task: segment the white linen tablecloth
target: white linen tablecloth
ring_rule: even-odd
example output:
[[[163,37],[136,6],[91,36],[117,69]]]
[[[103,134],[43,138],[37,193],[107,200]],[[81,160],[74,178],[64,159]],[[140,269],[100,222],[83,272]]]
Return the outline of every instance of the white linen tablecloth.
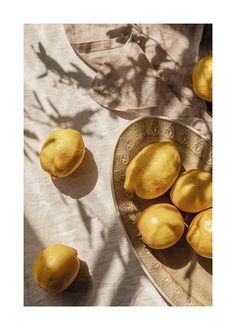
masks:
[[[24,150],[25,158],[24,175],[25,189],[24,194],[25,200],[24,255],[25,259],[24,302],[26,306],[53,305],[105,306],[118,305],[131,306],[168,305],[151,283],[142,270],[126,239],[115,212],[110,186],[110,173],[113,150],[117,139],[122,129],[132,117],[124,114],[119,116],[103,108],[87,95],[95,74],[75,54],[66,37],[63,25],[49,25],[25,25],[25,109],[24,113],[25,127],[25,145]],[[31,274],[32,262],[43,247],[56,243],[64,243],[77,249],[79,258],[83,261],[80,274],[70,288],[58,295],[49,295],[33,283]],[[87,150],[81,169],[72,176],[53,183],[49,176],[41,169],[38,156],[42,144],[47,135],[54,130],[68,127],[78,129],[82,134]]]

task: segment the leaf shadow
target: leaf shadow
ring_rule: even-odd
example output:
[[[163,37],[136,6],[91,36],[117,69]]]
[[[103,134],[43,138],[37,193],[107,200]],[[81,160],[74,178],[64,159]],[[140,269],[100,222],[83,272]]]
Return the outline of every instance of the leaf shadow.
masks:
[[[58,61],[53,58],[52,56],[48,55],[46,50],[42,43],[43,42],[38,42],[38,50],[36,50],[35,45],[30,45],[35,54],[38,58],[44,65],[45,71],[36,78],[41,79],[47,77],[50,73],[58,79],[54,83],[54,87],[56,87],[58,83],[62,84],[76,88],[82,88],[87,89],[91,85],[92,79],[82,70],[76,64],[71,62],[70,64],[72,68],[71,70],[66,70],[60,65]]]
[[[24,137],[24,154],[27,160],[33,163],[35,159],[33,157],[39,158],[39,150],[35,150],[35,142],[40,143],[40,140],[37,134],[37,129],[34,131],[32,131],[32,124],[41,126],[43,125],[48,127],[52,130],[70,128],[77,130],[81,132],[82,136],[96,136],[100,139],[100,135],[91,128],[88,127],[94,122],[94,118],[99,110],[93,110],[88,108],[78,112],[74,115],[62,115],[60,110],[58,108],[52,101],[48,96],[45,101],[43,102],[36,91],[32,90],[33,96],[35,102],[24,109],[24,117],[28,120],[29,124],[25,121]],[[90,154],[90,158],[92,162],[92,165],[94,165],[94,160]],[[30,128],[26,128],[26,126],[30,126]],[[46,105],[42,104],[46,102]]]
[[[32,274],[32,267],[34,259],[39,252],[43,249],[43,244],[35,232],[30,222],[28,217],[24,214],[24,306],[31,306],[32,304],[31,295],[33,291],[34,293],[35,288],[35,284],[33,283]]]
[[[138,24],[128,24],[127,27],[118,28],[107,31],[108,38],[117,37],[124,29],[129,31],[132,25],[133,39],[140,47],[143,51],[148,53],[152,48],[155,55],[150,59],[151,65],[143,65],[145,54],[140,54],[136,61],[130,57],[126,59],[130,61],[130,65],[120,65],[118,72],[110,61],[104,63],[104,66],[96,77],[96,88],[103,93],[106,100],[102,105],[111,110],[118,110],[124,101],[124,90],[130,90],[136,97],[134,108],[125,110],[128,112],[136,112],[137,116],[148,115],[166,115],[172,117],[178,114],[178,118],[182,118],[186,121],[193,125],[195,116],[204,121],[203,115],[206,111],[211,117],[211,105],[197,97],[193,92],[191,75],[195,62],[196,53],[191,44],[182,52],[181,59],[181,63],[177,62],[157,41],[145,33]],[[157,101],[158,106],[149,108],[139,108],[142,104],[143,93],[142,86],[151,66],[158,72],[158,76],[163,80],[163,84],[169,88],[169,92],[165,95],[159,89],[164,87],[160,85],[160,80],[157,79],[156,89]],[[178,34],[182,34],[186,37],[191,37],[196,31],[198,24],[170,24],[171,29]],[[210,28],[207,29],[205,24],[199,48],[199,54],[204,50],[210,51],[212,37]],[[166,42],[165,37],[161,32],[162,42],[164,46]],[[131,71],[136,72],[133,76],[133,79],[129,79]],[[175,63],[173,67],[166,65],[169,62]],[[174,103],[176,108],[183,109],[176,112],[174,109]],[[204,130],[209,130],[207,122]],[[115,113],[120,116],[122,111]],[[169,109],[173,108],[171,115]],[[196,115],[192,114],[194,108]],[[153,42],[150,46],[150,40]]]
[[[39,140],[36,134],[30,130],[25,128],[24,131],[24,155],[32,164],[33,162],[32,155],[37,157],[39,156],[39,152],[38,151],[34,149],[32,145],[33,141],[37,141]]]

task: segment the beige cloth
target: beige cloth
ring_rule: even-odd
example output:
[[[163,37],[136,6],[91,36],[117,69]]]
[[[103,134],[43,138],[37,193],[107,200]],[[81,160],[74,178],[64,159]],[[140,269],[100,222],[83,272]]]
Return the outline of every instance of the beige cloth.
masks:
[[[25,205],[25,225],[24,234],[25,240],[24,285],[25,305],[30,306],[52,305],[57,306],[69,305],[82,306],[108,306],[122,305],[129,306],[166,305],[164,300],[145,275],[126,239],[115,212],[110,186],[110,173],[113,150],[117,139],[123,127],[129,122],[128,118],[122,118],[101,107],[87,95],[95,73],[75,55],[67,39],[62,25],[51,25],[25,25],[25,32],[25,147],[24,183]],[[32,280],[31,271],[33,260],[42,248],[54,243],[64,243],[77,249],[80,259],[84,261],[79,276],[69,289],[58,295],[49,295],[35,285]],[[79,171],[70,177],[54,182],[49,177],[40,167],[38,155],[45,137],[55,129],[71,127],[81,131],[87,149],[83,163]]]
[[[25,65],[24,69],[25,79],[25,138],[24,151],[25,155],[24,178],[25,211],[24,246],[25,261],[24,266],[24,303],[28,306],[54,305],[99,306],[122,305],[131,306],[166,305],[165,301],[144,274],[126,239],[115,213],[110,186],[110,172],[113,149],[122,129],[134,116],[139,115],[140,107],[134,115],[127,114],[126,107],[127,101],[131,105],[141,102],[155,102],[153,82],[158,86],[156,96],[162,105],[161,112],[173,111],[170,115],[178,117],[183,103],[182,93],[178,98],[180,103],[176,100],[176,85],[170,76],[180,78],[171,74],[179,70],[169,71],[163,68],[173,65],[169,57],[174,55],[175,47],[173,43],[173,54],[166,55],[151,39],[146,44],[150,43],[150,47],[144,49],[138,45],[134,29],[129,26],[114,25],[108,29],[107,25],[89,26],[76,25],[75,33],[80,35],[81,44],[76,44],[77,34],[75,34],[73,49],[83,49],[78,58],[72,49],[64,31],[63,25],[25,25]],[[42,248],[54,243],[64,243],[77,249],[82,263],[82,268],[78,278],[69,289],[58,295],[49,295],[35,285],[32,280],[31,271],[33,260]],[[78,172],[70,177],[54,182],[41,169],[38,156],[45,137],[55,129],[71,127],[80,130],[87,148],[85,158]],[[106,73],[101,82],[105,93],[119,85],[120,67],[127,64],[127,57],[130,51],[134,52],[130,64],[140,54],[138,62],[145,69],[133,71],[128,67],[124,69],[125,77],[132,80],[133,75],[150,84],[150,95],[142,93],[143,89],[139,89],[140,101],[135,98],[135,91],[129,98],[125,98],[125,89],[121,88],[120,96],[111,99],[111,93],[100,103],[113,101],[117,109],[126,111],[109,111],[105,109],[88,96],[89,91],[100,96],[99,74]],[[186,108],[186,115],[190,114],[191,124],[208,135],[205,122],[199,116],[201,110]],[[105,63],[115,65],[118,69],[118,77],[114,76],[107,75],[107,65],[104,65],[104,56],[110,54]],[[167,106],[161,91],[165,84],[169,85],[168,92],[172,99],[166,98]],[[172,28],[167,25],[164,39],[169,50],[171,39],[167,38]],[[202,32],[202,26],[191,27],[199,39]],[[102,41],[94,41],[94,34],[101,29]],[[158,48],[158,57],[152,60],[152,47]],[[161,74],[162,67],[165,74],[169,72],[170,78],[166,81]],[[98,71],[95,78],[95,74],[82,60]],[[185,39],[180,31],[176,43]],[[127,91],[133,91],[129,81],[126,81]],[[185,93],[192,95],[191,88],[185,87]],[[157,61],[161,56],[162,60],[159,67]],[[177,58],[181,65],[181,53]],[[114,77],[114,84],[110,84]],[[187,96],[184,100],[188,102]]]
[[[206,111],[206,103],[194,94],[192,86],[192,72],[195,65],[200,56],[206,55],[209,51],[206,44],[200,47],[204,26],[200,24],[150,24],[106,25],[87,25],[71,24],[64,27],[69,40],[76,53],[87,63],[97,71],[96,75],[90,90],[90,95],[97,103],[111,110],[124,111],[140,116],[149,114],[163,115],[181,120],[200,131],[203,136],[210,137],[211,133],[211,118]]]

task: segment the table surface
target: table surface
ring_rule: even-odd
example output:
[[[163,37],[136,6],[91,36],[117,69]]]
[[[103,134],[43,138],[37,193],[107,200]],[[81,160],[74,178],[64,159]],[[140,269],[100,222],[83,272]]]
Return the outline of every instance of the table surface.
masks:
[[[70,305],[87,306],[166,306],[167,304],[143,272],[125,236],[116,214],[110,187],[110,174],[112,158],[115,143],[122,129],[132,118],[125,115],[119,116],[101,107],[88,96],[88,91],[95,74],[76,56],[67,39],[62,25],[35,25],[25,25],[25,108],[24,115],[25,127],[24,136],[25,140],[24,149],[25,161],[24,172],[25,200],[24,255],[25,259],[24,268],[24,302],[26,306],[50,305],[57,306]],[[81,264],[81,271],[72,285],[65,291],[57,295],[50,295],[39,288],[32,282],[31,269],[34,258],[45,246],[61,243],[77,248]],[[39,151],[44,140],[49,133],[60,128],[73,128],[81,131],[86,147],[86,156],[79,170],[70,177],[53,182],[47,174],[41,169],[39,161]]]

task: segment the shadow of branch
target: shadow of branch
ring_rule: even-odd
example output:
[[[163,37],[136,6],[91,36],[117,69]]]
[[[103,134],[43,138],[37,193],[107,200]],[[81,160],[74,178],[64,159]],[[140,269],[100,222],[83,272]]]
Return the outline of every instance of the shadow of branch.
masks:
[[[56,87],[58,83],[77,88],[82,88],[86,89],[92,84],[92,79],[83,71],[75,64],[71,62],[70,64],[73,69],[69,70],[65,70],[55,59],[48,55],[45,48],[41,42],[38,42],[38,52],[33,44],[31,47],[38,59],[44,64],[45,71],[41,74],[36,77],[40,79],[47,77],[50,73],[57,77],[57,81],[54,83],[54,87]]]

